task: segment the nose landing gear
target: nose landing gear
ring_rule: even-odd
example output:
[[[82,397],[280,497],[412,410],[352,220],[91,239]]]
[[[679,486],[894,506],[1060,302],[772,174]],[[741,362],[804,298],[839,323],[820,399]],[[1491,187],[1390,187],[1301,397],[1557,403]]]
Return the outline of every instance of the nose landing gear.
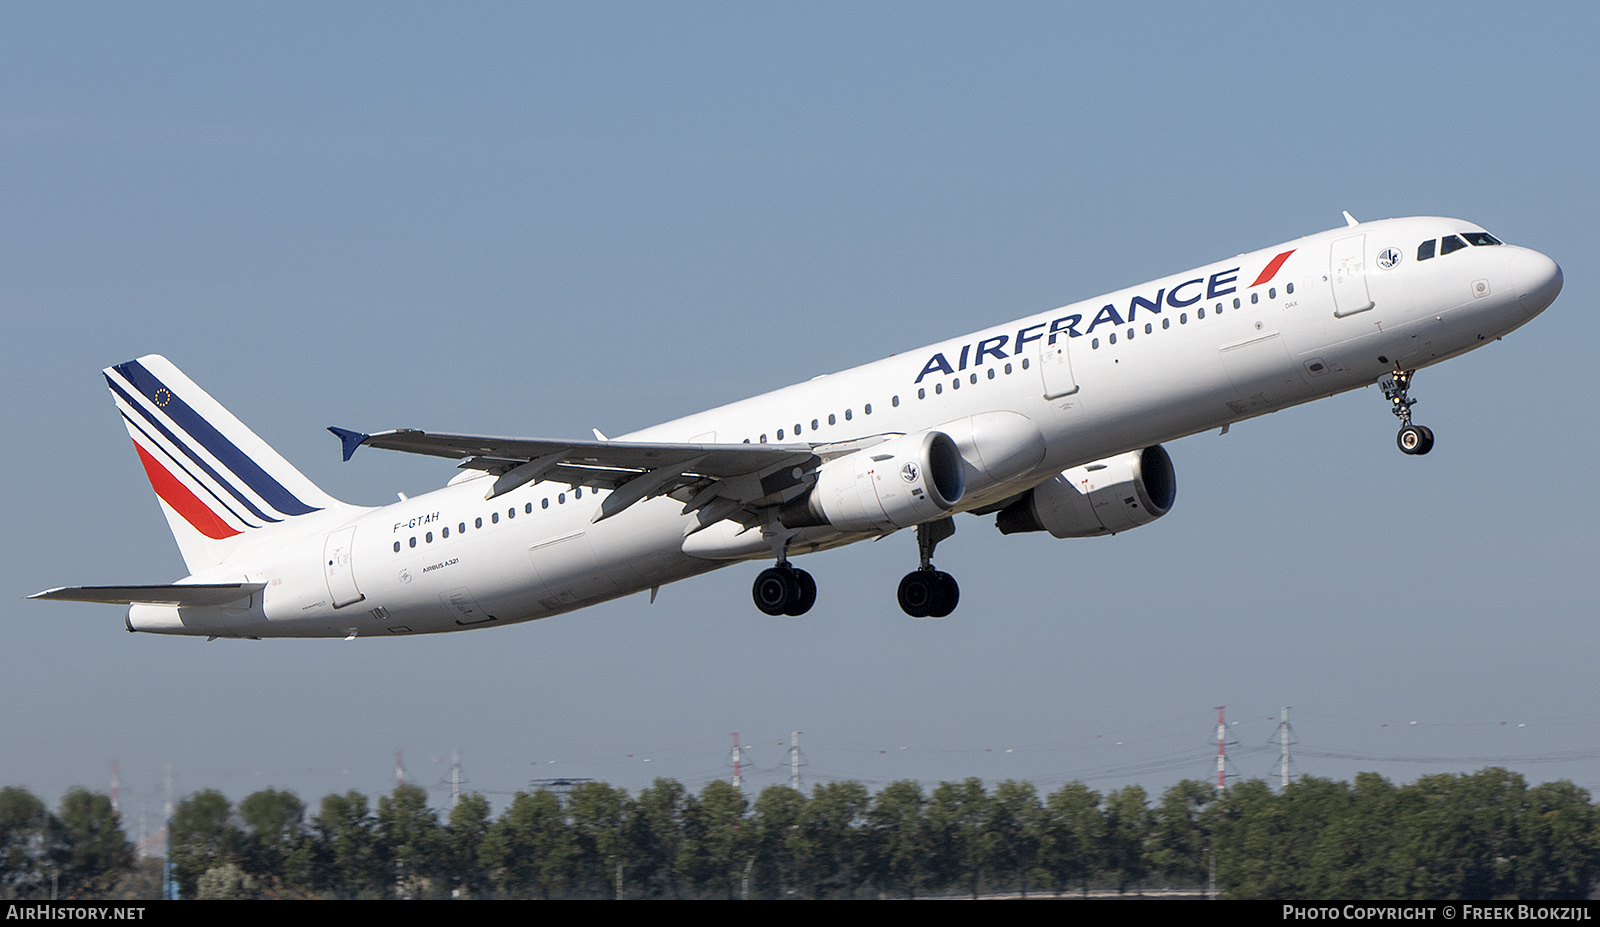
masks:
[[[1397,445],[1402,452],[1411,455],[1426,455],[1434,446],[1434,436],[1430,428],[1412,424],[1410,408],[1418,401],[1408,397],[1408,387],[1414,371],[1397,369],[1394,373],[1386,376],[1378,382],[1386,398],[1390,400],[1392,413],[1400,420],[1401,426],[1396,439]]]

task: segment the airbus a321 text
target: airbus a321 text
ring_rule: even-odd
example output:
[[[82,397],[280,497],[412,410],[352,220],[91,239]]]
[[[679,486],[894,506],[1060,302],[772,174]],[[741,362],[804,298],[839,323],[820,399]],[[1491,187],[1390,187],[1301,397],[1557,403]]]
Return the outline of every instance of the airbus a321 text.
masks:
[[[770,561],[754,580],[754,604],[768,615],[802,615],[817,600],[817,583],[792,561],[799,555],[914,528],[918,565],[899,582],[898,604],[913,617],[944,617],[958,605],[958,583],[931,563],[936,545],[954,532],[954,515],[992,516],[1001,534],[1046,530],[1059,539],[1117,533],[1159,519],[1175,503],[1175,470],[1160,443],[1378,382],[1399,424],[1397,443],[1406,454],[1427,454],[1435,436],[1411,420],[1413,372],[1499,339],[1549,307],[1562,288],[1562,270],[1545,254],[1504,243],[1469,221],[1423,217],[1359,223],[1346,213],[1346,226],[972,333],[609,440],[481,437],[403,429],[368,434],[334,427],[347,460],[362,445],[456,460],[462,471],[439,490],[376,509],[345,504],[325,494],[166,359],[155,354],[107,368],[104,374],[191,575],[173,585],[58,587],[33,598],[126,604],[129,631],[242,638],[387,636],[459,630],[534,620],[646,590],[742,561]]]

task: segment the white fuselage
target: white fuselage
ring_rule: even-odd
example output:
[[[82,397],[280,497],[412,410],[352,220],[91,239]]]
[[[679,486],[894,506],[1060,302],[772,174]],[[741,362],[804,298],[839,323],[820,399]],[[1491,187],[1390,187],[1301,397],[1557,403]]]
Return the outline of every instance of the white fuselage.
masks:
[[[1418,261],[1419,243],[1480,230],[1470,223],[1436,217],[1377,221],[1328,231],[975,332],[643,430],[617,440],[694,443],[830,444],[872,435],[940,430],[954,438],[967,462],[966,492],[956,511],[988,510],[1069,468],[1373,383],[1389,372],[1434,364],[1507,334],[1544,309],[1560,289],[1560,268],[1541,254],[1511,245],[1476,245]],[[733,561],[770,558],[771,540],[730,520],[692,534],[683,502],[663,495],[647,499],[606,520],[591,522],[606,492],[539,481],[485,501],[490,478],[473,472],[436,491],[377,509],[336,508],[303,517],[294,531],[193,581],[266,583],[265,591],[236,608],[182,608],[136,605],[129,612],[130,630],[245,637],[382,635],[444,631],[537,619],[687,578]],[[874,535],[804,527],[788,542],[790,556]]]

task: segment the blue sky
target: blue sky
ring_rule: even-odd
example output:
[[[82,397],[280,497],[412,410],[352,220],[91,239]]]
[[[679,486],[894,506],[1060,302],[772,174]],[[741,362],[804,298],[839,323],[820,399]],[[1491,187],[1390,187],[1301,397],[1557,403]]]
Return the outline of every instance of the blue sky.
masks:
[[[126,803],[156,811],[168,762],[178,790],[292,788],[312,803],[330,791],[386,792],[400,746],[412,780],[436,786],[458,747],[469,786],[501,800],[537,776],[592,776],[635,790],[662,774],[696,787],[725,774],[730,732],[742,733],[754,788],[786,780],[788,732],[801,730],[807,778],[1030,779],[1047,790],[1076,777],[1104,789],[1210,775],[1215,705],[1229,705],[1240,775],[1273,775],[1277,710],[1292,705],[1299,773],[1342,778],[1370,769],[1400,780],[1494,764],[1600,791],[1596,589],[1595,281],[1596,13],[1590,5],[1354,4],[1323,12],[1271,5],[649,4],[199,4],[8,4],[0,22],[0,301],[6,320],[4,593],[12,603],[0,628],[0,781],[55,799],[71,784],[103,788],[117,759]],[[754,563],[530,626],[395,641],[209,642],[125,634],[117,608],[22,601],[58,584],[171,581],[183,567],[97,371],[148,352],[164,353],[334,496],[369,505],[442,485],[450,464],[372,452],[343,464],[327,424],[563,437],[618,433],[1341,223],[1340,209],[1362,217],[1458,215],[1561,262],[1567,287],[1553,309],[1504,341],[1416,377],[1417,417],[1439,436],[1427,459],[1399,455],[1385,401],[1371,388],[1170,444],[1180,486],[1173,514],[1139,531],[1100,541],[999,536],[989,519],[963,518],[938,560],[962,581],[962,608],[945,622],[906,620],[892,594],[916,554],[909,534],[806,559],[822,593],[804,620],[767,620],[748,601]]]

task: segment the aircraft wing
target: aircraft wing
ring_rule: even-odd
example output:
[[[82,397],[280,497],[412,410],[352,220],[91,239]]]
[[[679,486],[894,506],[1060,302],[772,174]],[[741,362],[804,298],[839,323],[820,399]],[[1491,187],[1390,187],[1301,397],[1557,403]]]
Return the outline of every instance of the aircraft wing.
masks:
[[[685,489],[692,490],[684,512],[699,510],[720,497],[745,506],[798,485],[822,461],[818,449],[808,444],[686,444],[585,440],[561,441],[541,439],[444,434],[405,429],[366,434],[339,428],[328,429],[341,439],[346,461],[360,445],[461,460],[460,468],[483,470],[498,476],[486,498],[492,498],[530,482],[545,480],[612,490],[595,516],[595,522],[615,514],[641,499]],[[726,503],[716,509],[726,517]]]
[[[264,583],[224,583],[220,584],[189,584],[60,587],[29,595],[30,599],[75,601],[127,605],[140,604],[182,607],[217,606],[247,599],[265,588]]]

